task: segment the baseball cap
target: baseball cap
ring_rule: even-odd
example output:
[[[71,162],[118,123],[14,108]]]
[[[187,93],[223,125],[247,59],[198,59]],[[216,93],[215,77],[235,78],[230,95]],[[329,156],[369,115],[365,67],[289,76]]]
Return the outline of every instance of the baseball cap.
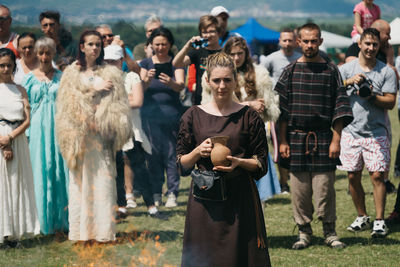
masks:
[[[118,60],[124,57],[123,50],[121,46],[117,45],[113,44],[115,45],[110,45],[104,48],[104,60]]]
[[[226,13],[228,16],[229,18],[229,13],[227,9],[225,7],[221,6],[217,6],[213,8],[210,13],[213,16],[217,16],[221,14],[222,13]]]

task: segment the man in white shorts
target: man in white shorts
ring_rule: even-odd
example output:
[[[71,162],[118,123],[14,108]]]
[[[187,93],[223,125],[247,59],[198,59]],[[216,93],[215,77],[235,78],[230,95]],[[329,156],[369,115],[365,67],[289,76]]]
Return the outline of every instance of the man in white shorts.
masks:
[[[384,216],[386,192],[384,181],[384,174],[389,171],[390,163],[390,125],[387,111],[395,107],[396,97],[396,76],[394,71],[384,63],[375,58],[379,49],[380,39],[379,31],[370,27],[364,31],[358,43],[360,48],[358,58],[340,67],[340,71],[349,96],[354,118],[353,122],[343,129],[341,140],[341,151],[340,158],[342,165],[339,169],[348,171],[349,189],[359,217],[346,229],[352,232],[359,232],[370,228],[370,219],[366,211],[364,190],[361,181],[362,171],[365,166],[369,173],[372,181],[376,216],[373,226],[371,236],[376,237],[386,237],[388,230],[384,221]]]

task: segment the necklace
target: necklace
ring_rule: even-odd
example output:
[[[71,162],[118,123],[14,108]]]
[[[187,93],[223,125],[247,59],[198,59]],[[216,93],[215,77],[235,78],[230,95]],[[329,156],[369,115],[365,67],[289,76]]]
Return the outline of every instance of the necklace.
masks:
[[[89,81],[92,82],[93,82],[95,77],[94,78],[95,74],[93,69],[90,69],[88,68],[86,72],[86,76],[87,76]],[[91,72],[89,75],[88,71],[90,70]]]

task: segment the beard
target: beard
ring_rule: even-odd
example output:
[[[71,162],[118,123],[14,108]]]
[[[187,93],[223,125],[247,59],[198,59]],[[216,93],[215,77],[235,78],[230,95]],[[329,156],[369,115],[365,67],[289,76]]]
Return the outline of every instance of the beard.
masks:
[[[319,50],[314,50],[316,51],[311,51],[308,53],[303,52],[304,57],[309,58],[309,59],[314,58],[319,54]]]

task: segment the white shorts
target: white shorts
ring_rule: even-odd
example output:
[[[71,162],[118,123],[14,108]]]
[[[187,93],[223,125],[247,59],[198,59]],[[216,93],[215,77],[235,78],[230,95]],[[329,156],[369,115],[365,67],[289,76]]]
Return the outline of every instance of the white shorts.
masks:
[[[367,138],[354,138],[350,133],[342,132],[340,144],[341,146],[340,158],[342,165],[337,167],[338,169],[351,172],[357,171],[361,171],[365,165],[366,169],[370,172],[384,172],[389,171],[391,158],[390,153],[390,140],[387,136],[383,136]]]

